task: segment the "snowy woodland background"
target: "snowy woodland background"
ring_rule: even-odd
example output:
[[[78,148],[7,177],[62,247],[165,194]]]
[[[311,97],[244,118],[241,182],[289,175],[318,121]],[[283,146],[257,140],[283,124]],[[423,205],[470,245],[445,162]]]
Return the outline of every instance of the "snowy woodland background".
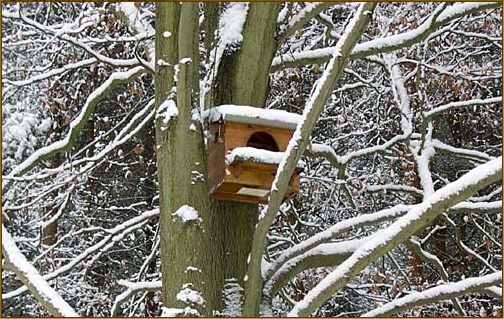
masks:
[[[158,68],[172,67],[153,53],[156,45],[156,3],[7,3],[2,2],[2,316],[82,315],[87,316],[231,315],[252,314],[266,315],[367,316],[379,315],[420,316],[502,316],[502,3],[380,3],[370,10],[357,3],[196,3],[193,19],[199,37],[193,51],[198,56],[199,94],[192,113],[198,131],[201,111],[212,106],[212,88],[226,76],[220,61],[246,50],[251,57],[261,50],[262,39],[242,48],[255,21],[247,21],[247,16],[264,7],[273,15],[274,56],[255,65],[264,68],[269,83],[264,93],[265,107],[302,114],[307,123],[300,123],[283,168],[301,156],[307,167],[302,174],[300,194],[275,209],[275,203],[256,208],[259,217],[245,278],[227,278],[222,290],[222,308],[216,308],[196,284],[179,287],[175,304],[164,300],[161,280],[179,277],[162,269],[161,239],[171,235],[161,232],[155,119],[176,122],[183,112],[162,115],[156,102],[154,80]],[[364,19],[369,20],[352,44],[346,44]],[[334,65],[343,66],[336,82],[329,87]],[[205,174],[197,174],[192,182],[205,183]],[[183,183],[181,175],[163,177]],[[199,210],[204,225],[209,216]],[[163,29],[163,37],[177,36]],[[186,247],[162,247],[181,251]]]

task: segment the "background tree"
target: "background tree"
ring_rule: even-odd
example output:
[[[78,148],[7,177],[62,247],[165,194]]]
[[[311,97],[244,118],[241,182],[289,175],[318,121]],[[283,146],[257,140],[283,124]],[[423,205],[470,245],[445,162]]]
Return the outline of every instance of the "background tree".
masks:
[[[2,223],[3,241],[2,314],[8,316],[57,314],[76,312],[81,315],[155,316],[160,315],[347,315],[501,315],[502,205],[501,201],[502,107],[502,11],[500,3],[388,3],[372,4],[340,3],[22,3],[2,3]],[[219,104],[238,104],[285,110],[304,116],[284,156],[268,206],[210,200],[206,186],[205,126],[201,119],[202,111]],[[300,195],[282,204],[283,184],[300,157],[306,163]],[[44,298],[45,284],[32,285],[38,279],[51,284],[53,292]]]

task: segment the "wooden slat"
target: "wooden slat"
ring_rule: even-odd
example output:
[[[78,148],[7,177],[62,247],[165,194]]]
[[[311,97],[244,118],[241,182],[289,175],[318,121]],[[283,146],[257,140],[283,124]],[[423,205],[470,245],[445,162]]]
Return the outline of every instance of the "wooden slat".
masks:
[[[244,202],[262,204],[267,204],[267,197],[260,197],[238,194],[235,193],[243,187],[247,187],[240,184],[226,183],[222,183],[212,194],[211,192],[211,197],[215,199]],[[290,187],[289,188],[284,197],[284,201],[291,197],[296,195],[297,191]]]
[[[278,165],[272,164],[259,163],[248,161],[236,161],[228,167],[230,174],[225,176],[225,182],[238,183],[245,185],[255,186],[264,189],[270,189],[277,171]],[[299,176],[291,181],[293,187],[299,189]],[[293,175],[299,175],[299,171],[297,169]]]

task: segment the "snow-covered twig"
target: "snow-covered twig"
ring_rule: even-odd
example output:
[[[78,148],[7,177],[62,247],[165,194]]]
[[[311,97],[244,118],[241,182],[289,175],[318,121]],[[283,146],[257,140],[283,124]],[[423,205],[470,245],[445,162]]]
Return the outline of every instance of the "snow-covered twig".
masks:
[[[441,152],[445,152],[458,157],[465,158],[475,161],[482,162],[486,162],[494,158],[494,157],[482,152],[474,150],[470,150],[461,148],[454,147],[450,145],[444,143],[436,139],[432,139],[431,144],[433,147]]]
[[[401,192],[408,193],[419,196],[423,196],[424,193],[420,190],[418,188],[406,185],[384,184],[386,185],[368,185],[364,187],[363,191],[372,192],[380,192],[384,191],[386,192],[390,191],[395,192]]]
[[[48,72],[40,74],[24,80],[14,81],[7,79],[2,79],[2,83],[9,84],[13,86],[7,88],[18,87],[27,85],[50,78],[51,77],[65,73],[65,72],[85,67],[93,64],[97,62],[97,58],[90,58],[78,62],[72,63],[65,65],[61,68],[53,69]],[[3,94],[7,93],[4,90]]]
[[[502,103],[502,96],[497,96],[499,97],[494,97],[486,99],[474,99],[463,101],[452,102],[436,107],[431,110],[424,113],[424,116],[427,118],[432,117],[441,113],[445,111],[463,108],[467,108],[477,106],[492,104]]]
[[[27,261],[25,256],[18,249],[10,234],[2,223],[2,256],[4,260],[3,266],[7,269],[13,271],[40,303],[55,317],[78,317],[77,312],[57,293],[31,264]]]
[[[111,317],[117,317],[121,305],[126,302],[129,298],[138,292],[143,291],[159,291],[162,287],[162,281],[146,282],[131,282],[123,280],[119,280],[118,284],[126,287],[127,288],[124,292],[117,296],[111,309]]]

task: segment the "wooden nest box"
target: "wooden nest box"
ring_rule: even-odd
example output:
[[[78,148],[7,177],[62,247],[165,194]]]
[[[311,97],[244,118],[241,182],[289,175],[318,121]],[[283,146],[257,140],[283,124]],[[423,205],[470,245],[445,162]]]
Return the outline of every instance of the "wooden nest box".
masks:
[[[269,194],[279,164],[301,116],[281,110],[269,110],[249,106],[223,105],[205,111],[203,117],[208,124],[207,141],[207,163],[209,192],[212,198],[224,200],[264,204],[268,202]],[[291,197],[299,192],[300,182],[300,173],[303,168],[303,163],[299,163],[294,172],[285,195],[284,200]]]

